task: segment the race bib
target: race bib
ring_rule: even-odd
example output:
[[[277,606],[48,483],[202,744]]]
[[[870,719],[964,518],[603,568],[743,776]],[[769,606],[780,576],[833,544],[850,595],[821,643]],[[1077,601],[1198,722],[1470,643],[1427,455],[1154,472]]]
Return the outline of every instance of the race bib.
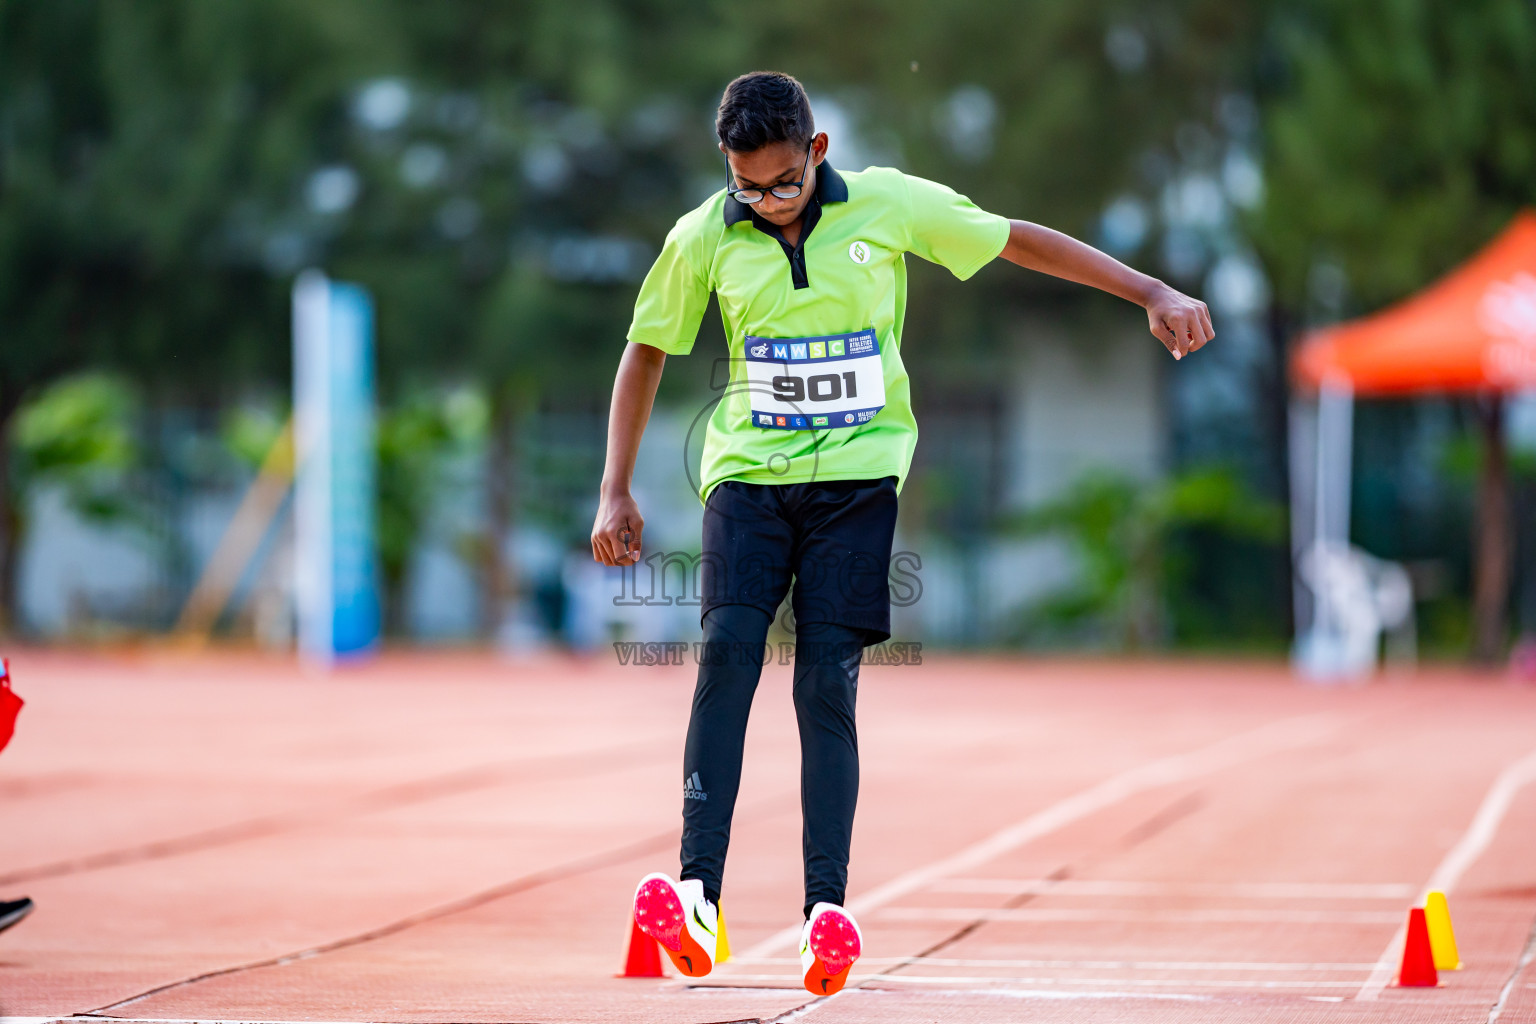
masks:
[[[856,333],[810,338],[772,339],[747,336],[744,342],[752,422],[757,427],[790,430],[847,428],[868,423],[885,404],[884,379],[878,340],[873,327]]]

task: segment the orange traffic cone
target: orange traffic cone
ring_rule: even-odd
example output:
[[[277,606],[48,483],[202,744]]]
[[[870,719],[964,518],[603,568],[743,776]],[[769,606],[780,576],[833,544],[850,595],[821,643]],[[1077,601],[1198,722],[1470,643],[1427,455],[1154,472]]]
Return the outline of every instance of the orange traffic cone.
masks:
[[[1405,987],[1435,987],[1440,983],[1430,942],[1424,908],[1412,908],[1410,912],[1399,977],[1399,985]]]
[[[618,975],[619,977],[660,978],[666,976],[663,969],[659,944],[642,930],[632,917],[630,934],[623,971]]]

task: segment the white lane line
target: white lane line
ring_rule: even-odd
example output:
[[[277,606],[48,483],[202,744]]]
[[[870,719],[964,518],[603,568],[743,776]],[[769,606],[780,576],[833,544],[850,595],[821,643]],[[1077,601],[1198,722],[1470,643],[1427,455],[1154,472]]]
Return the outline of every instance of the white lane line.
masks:
[[[913,869],[851,900],[847,906],[855,915],[866,914],[941,879],[970,870],[1138,794],[1205,775],[1273,753],[1317,742],[1338,730],[1342,722],[1338,715],[1316,714],[1281,720],[1229,737],[1192,752],[1166,757],[1127,770],[1061,800],[951,855]],[[766,956],[797,941],[803,928],[795,924],[764,939],[742,953],[748,957]]]
[[[1178,993],[1101,991],[1095,992],[1078,992],[1044,989],[1018,989],[997,988],[980,990],[975,989],[929,990],[928,996],[952,996],[972,998],[980,995],[1028,1000],[1074,1001],[1095,1000],[1134,999],[1140,1001],[1153,1000],[1191,1002],[1208,1002],[1213,1000],[1214,996]],[[872,996],[900,994],[900,989],[858,988],[858,992]],[[845,987],[844,993],[853,990]]]
[[[1083,992],[1043,989],[988,988],[974,989],[930,989],[924,994],[937,997],[949,996],[973,999],[979,996],[997,998],[1028,999],[1054,1001],[1108,999],[1123,999],[1195,1002],[1210,1002],[1216,997],[1208,994],[1148,992],[1127,992],[1105,991]],[[865,998],[903,994],[898,988],[848,987],[831,996],[819,998],[776,1017],[768,1019],[764,1024],[782,1024],[805,1016],[821,1005],[854,992]],[[686,986],[689,993],[787,991],[790,987],[738,986],[698,984]],[[1302,998],[1324,1001],[1343,1001],[1343,996],[1306,996]],[[202,1024],[202,1022],[184,1022],[184,1024]]]
[[[1518,981],[1532,963],[1536,961],[1536,924],[1533,925],[1527,940],[1526,946],[1492,1008],[1487,1019],[1487,1024],[1494,1024],[1502,1015]],[[1529,989],[1536,989],[1536,984],[1528,983],[1525,987]]]
[[[1490,787],[1466,832],[1442,860],[1419,896],[1420,903],[1429,892],[1437,891],[1449,894],[1459,882],[1463,874],[1486,850],[1495,836],[1514,798],[1523,787],[1536,779],[1536,751],[1505,768]],[[1406,920],[1403,920],[1384,951],[1370,977],[1354,998],[1360,1001],[1374,1001],[1390,982],[1396,968],[1406,934]]]
[[[950,878],[934,882],[932,891],[1013,895],[1053,895],[1095,897],[1164,897],[1173,896],[1275,900],[1342,899],[1374,899],[1398,901],[1411,899],[1417,890],[1413,883],[1343,883],[1243,882],[1221,883],[1148,882],[1127,880]]]
[[[1375,963],[1241,962],[1140,961],[1100,960],[1096,961],[952,958],[926,957],[914,962],[912,957],[861,957],[858,962],[862,968],[897,965],[970,967],[977,968],[1030,968],[1067,970],[1216,971],[1264,972],[1291,971],[1342,973],[1360,973],[1374,969]],[[798,957],[776,957],[746,958],[733,955],[730,962],[744,962],[762,966],[777,965],[799,965]]]
[[[0,1024],[39,1024],[46,1021],[55,1024],[80,1024],[84,1022],[109,1024],[381,1024],[381,1022],[353,1021],[301,1021],[244,1017],[240,1018],[153,1018],[111,1017],[93,1014],[76,1014],[65,1017],[45,1017],[39,1018],[17,1017],[0,1017]]]
[[[1291,980],[1240,979],[1223,978],[1129,979],[1117,976],[1074,978],[989,975],[964,976],[948,975],[889,975],[864,978],[858,985],[842,991],[877,991],[896,984],[909,984],[915,987],[938,985],[974,985],[978,986],[1005,985],[1077,986],[1099,989],[1115,987],[1201,987],[1243,989],[1334,989],[1353,988],[1357,982],[1301,979]],[[730,983],[712,984],[706,981],[688,985],[689,991],[728,990],[741,987],[734,982],[779,982],[785,991],[799,988],[797,976],[783,974],[737,975]],[[780,986],[759,985],[758,988],[776,988]]]
[[[1225,923],[1386,924],[1398,921],[1400,916],[1397,912],[1273,909],[1263,908],[1162,909],[1062,908],[887,907],[878,912],[878,920],[934,921],[1063,922],[1194,923]]]
[[[894,983],[919,985],[950,984],[970,984],[974,985],[1005,984],[1106,987],[1125,986],[1148,987],[1203,987],[1253,989],[1290,989],[1349,988],[1355,986],[1353,981],[1176,978],[1172,979],[1128,979],[1120,977],[1083,978],[978,976],[960,976],[942,975],[928,976],[903,974],[871,978],[865,985],[883,987]]]
[[[775,1017],[769,1019],[765,1024],[786,1024],[790,1021],[795,1020],[812,1012],[817,1008],[841,997],[850,990],[845,988],[831,995],[813,998],[810,1002],[801,1005]]]

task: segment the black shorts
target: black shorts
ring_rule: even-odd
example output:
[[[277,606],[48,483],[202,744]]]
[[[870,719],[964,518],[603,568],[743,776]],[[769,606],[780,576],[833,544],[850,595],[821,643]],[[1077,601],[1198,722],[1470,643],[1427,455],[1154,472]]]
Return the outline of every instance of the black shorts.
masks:
[[[701,570],[702,616],[720,605],[743,604],[759,607],[773,617],[794,580],[792,607],[796,623],[829,622],[865,631],[865,644],[881,643],[890,637],[889,569],[897,509],[896,477],[871,480],[846,480],[778,485],[725,481],[709,494],[703,519],[703,554]]]

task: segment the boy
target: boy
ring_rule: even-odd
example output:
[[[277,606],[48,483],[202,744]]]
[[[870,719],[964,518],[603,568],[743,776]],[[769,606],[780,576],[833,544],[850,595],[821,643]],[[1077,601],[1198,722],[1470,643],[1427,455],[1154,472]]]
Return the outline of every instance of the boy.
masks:
[[[678,220],[640,290],[612,398],[605,470],[591,542],[595,559],[610,567],[639,561],[644,523],[630,490],[636,455],[666,356],[690,351],[711,291],[717,293],[730,348],[731,382],[710,419],[703,450],[702,652],[684,755],[684,824],[679,882],[659,873],[642,878],[633,903],[635,919],[689,978],[708,974],[715,960],[717,912],[748,714],[770,622],[791,585],[797,644],[793,694],[801,742],[805,917],[800,948],[804,986],[816,996],[840,991],[863,946],[858,926],[843,905],[858,776],[854,704],[861,650],[889,638],[889,565],[899,492],[918,437],[899,347],[906,291],[904,253],[912,252],[966,279],[999,255],[1021,266],[1096,287],[1145,307],[1153,334],[1179,359],[1214,337],[1206,305],[1051,229],[986,213],[944,186],[882,167],[842,174],[825,162],[829,138],[815,132],[806,92],[791,75],[760,71],[735,79],[724,92],[715,125],[727,166],[727,188]]]

